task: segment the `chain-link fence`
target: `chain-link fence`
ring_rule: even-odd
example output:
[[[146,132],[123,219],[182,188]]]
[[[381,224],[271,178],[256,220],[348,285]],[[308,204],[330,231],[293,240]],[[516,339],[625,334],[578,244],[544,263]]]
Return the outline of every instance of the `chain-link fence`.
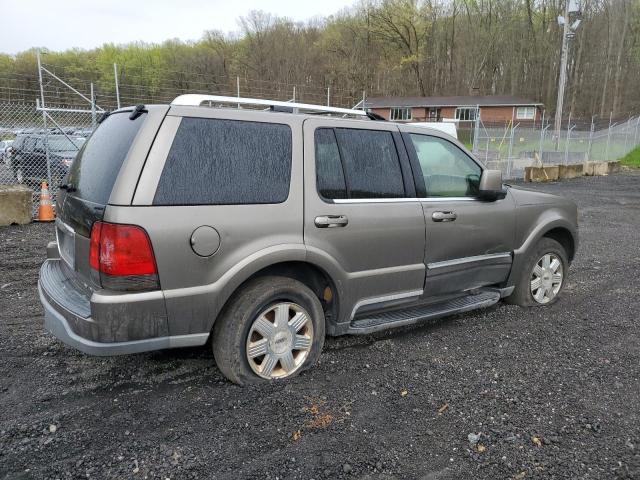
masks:
[[[640,116],[632,116],[615,123],[611,118],[605,125],[594,120],[584,121],[568,119],[559,135],[554,134],[553,126],[544,122],[526,124],[510,122],[499,124],[491,124],[476,120],[469,134],[473,152],[489,168],[502,170],[504,178],[514,179],[523,177],[525,168],[531,166],[579,164],[590,161],[615,161],[624,156],[640,144]]]
[[[48,106],[44,113],[37,103],[0,103],[0,184],[22,184],[34,189],[34,212],[37,207],[41,182],[47,181],[54,201],[58,187],[82,145],[93,130],[95,123],[95,116],[91,112],[65,106]]]

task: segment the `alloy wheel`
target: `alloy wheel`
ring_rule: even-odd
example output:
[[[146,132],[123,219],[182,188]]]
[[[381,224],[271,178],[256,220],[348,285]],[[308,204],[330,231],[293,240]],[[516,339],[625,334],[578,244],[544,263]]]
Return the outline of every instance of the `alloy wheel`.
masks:
[[[530,285],[531,293],[535,301],[540,304],[546,304],[552,301],[557,295],[562,287],[563,279],[563,267],[561,259],[555,253],[545,253],[538,261],[535,265],[531,274]]]
[[[263,378],[270,379],[285,378],[295,373],[301,368],[308,356],[313,342],[313,326],[310,315],[298,304],[286,302],[281,302],[272,305],[258,315],[254,320],[249,331],[246,343],[246,353],[248,362],[254,373]]]

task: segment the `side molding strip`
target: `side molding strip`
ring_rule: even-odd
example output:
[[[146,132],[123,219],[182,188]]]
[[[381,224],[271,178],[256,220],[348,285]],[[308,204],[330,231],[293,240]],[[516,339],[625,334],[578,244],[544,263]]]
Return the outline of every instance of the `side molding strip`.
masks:
[[[510,252],[503,253],[480,255],[449,260],[438,262],[431,263],[427,264],[428,269],[435,269],[454,266],[463,264],[486,261],[493,260],[504,259],[508,258],[511,259],[512,255]]]

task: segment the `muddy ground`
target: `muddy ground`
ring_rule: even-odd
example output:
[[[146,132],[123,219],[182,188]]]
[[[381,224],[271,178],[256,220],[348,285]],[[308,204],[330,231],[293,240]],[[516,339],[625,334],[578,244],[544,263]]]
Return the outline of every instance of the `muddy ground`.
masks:
[[[89,357],[66,347],[42,329],[42,311],[36,292],[38,269],[45,256],[45,243],[54,236],[51,225],[0,227],[0,479],[142,478],[282,479],[358,478],[362,479],[559,478],[640,478],[640,174],[628,173],[606,177],[590,177],[530,187],[575,199],[580,208],[581,245],[565,291],[557,304],[547,308],[526,309],[502,304],[490,309],[432,322],[418,327],[367,336],[328,339],[319,365],[292,381],[245,389],[228,383],[219,373],[207,348],[166,351],[112,358]]]

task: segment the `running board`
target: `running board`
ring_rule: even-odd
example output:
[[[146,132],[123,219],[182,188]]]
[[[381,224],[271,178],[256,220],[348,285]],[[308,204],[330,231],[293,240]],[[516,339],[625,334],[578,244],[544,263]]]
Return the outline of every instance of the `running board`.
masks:
[[[500,290],[482,290],[477,293],[455,298],[442,302],[383,312],[376,314],[364,315],[353,319],[347,332],[349,334],[366,334],[397,327],[410,325],[428,320],[491,306],[497,303],[501,299]]]

